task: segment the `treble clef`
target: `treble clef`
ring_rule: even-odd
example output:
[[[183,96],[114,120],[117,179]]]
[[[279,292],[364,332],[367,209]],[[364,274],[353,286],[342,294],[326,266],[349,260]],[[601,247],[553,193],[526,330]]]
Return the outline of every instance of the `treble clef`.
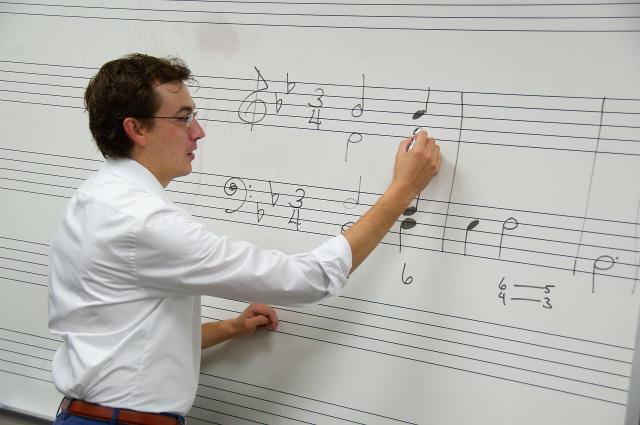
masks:
[[[247,188],[243,180],[239,178],[235,177],[231,177],[225,182],[224,187],[224,191],[226,195],[230,197],[234,197],[239,190],[244,192],[244,197],[237,200],[241,201],[238,207],[234,209],[225,209],[225,213],[233,213],[241,209],[245,203],[247,199]]]
[[[256,86],[256,90],[252,91],[248,96],[243,99],[238,109],[238,115],[241,121],[251,124],[251,130],[253,130],[253,125],[262,121],[267,116],[267,107],[266,102],[259,98],[259,93],[267,90],[269,86],[258,68],[254,66],[254,68],[257,73]]]

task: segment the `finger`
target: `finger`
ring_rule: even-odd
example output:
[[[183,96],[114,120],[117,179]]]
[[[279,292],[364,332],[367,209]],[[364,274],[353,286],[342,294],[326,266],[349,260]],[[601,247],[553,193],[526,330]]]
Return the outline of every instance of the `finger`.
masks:
[[[262,304],[252,304],[251,307],[254,314],[259,314],[267,317],[270,323],[270,328],[274,330],[278,324],[278,320],[277,315],[274,309],[270,306]]]
[[[427,134],[424,130],[421,130],[414,134],[414,143],[413,141],[412,149],[416,149],[420,151],[422,151],[422,150],[426,144]]]
[[[276,330],[277,326],[278,326],[279,320],[275,309],[270,307],[269,311],[270,329],[272,330]]]
[[[439,155],[439,149],[440,149],[435,139],[433,138],[429,138],[427,147],[428,151],[431,155]]]
[[[421,138],[423,134],[427,139],[429,136],[428,132],[424,129],[422,128],[418,128],[414,133],[414,137],[418,137],[419,135]]]
[[[262,326],[269,324],[269,319],[267,316],[261,315],[257,315],[257,316],[250,318],[246,319],[246,324],[249,329],[254,330],[259,327]]]
[[[263,315],[268,316],[268,311],[272,308],[269,306],[264,304],[260,304],[254,303],[249,306],[254,313]]]
[[[406,138],[408,139],[405,139],[400,143],[398,147],[397,154],[401,153],[402,152],[406,152],[408,149],[412,141],[412,139],[410,138]]]

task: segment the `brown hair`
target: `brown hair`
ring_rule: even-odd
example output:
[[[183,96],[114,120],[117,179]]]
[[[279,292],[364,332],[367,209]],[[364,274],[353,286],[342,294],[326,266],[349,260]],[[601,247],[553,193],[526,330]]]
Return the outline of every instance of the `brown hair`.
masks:
[[[85,92],[85,107],[89,115],[89,126],[97,146],[105,158],[116,158],[129,157],[134,144],[127,136],[123,127],[123,120],[128,117],[140,118],[143,126],[150,128],[154,121],[145,118],[153,116],[160,107],[160,98],[154,89],[154,85],[175,81],[194,81],[191,72],[183,60],[176,58],[159,58],[142,54],[131,54],[104,64],[90,81]]]

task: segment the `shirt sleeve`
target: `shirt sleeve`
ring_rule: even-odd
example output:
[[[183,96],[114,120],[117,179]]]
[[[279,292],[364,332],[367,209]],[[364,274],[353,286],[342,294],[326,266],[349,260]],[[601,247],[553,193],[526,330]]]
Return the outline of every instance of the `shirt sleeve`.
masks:
[[[342,234],[332,238],[310,252],[288,255],[280,251],[263,249],[249,243],[217,236],[184,212],[167,209],[153,213],[142,222],[134,235],[135,245],[133,264],[140,285],[176,294],[203,295],[280,305],[301,305],[319,302],[330,296],[337,296],[345,285],[352,262],[350,246]]]

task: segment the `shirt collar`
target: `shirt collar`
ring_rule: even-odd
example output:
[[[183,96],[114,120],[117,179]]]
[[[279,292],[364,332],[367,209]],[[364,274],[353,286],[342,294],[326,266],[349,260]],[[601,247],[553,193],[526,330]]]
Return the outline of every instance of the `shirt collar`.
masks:
[[[145,167],[133,159],[127,158],[120,158],[116,159],[107,159],[105,164],[101,171],[117,176],[135,185],[140,187],[153,194],[160,197],[169,203],[170,201],[163,187],[154,175]]]

